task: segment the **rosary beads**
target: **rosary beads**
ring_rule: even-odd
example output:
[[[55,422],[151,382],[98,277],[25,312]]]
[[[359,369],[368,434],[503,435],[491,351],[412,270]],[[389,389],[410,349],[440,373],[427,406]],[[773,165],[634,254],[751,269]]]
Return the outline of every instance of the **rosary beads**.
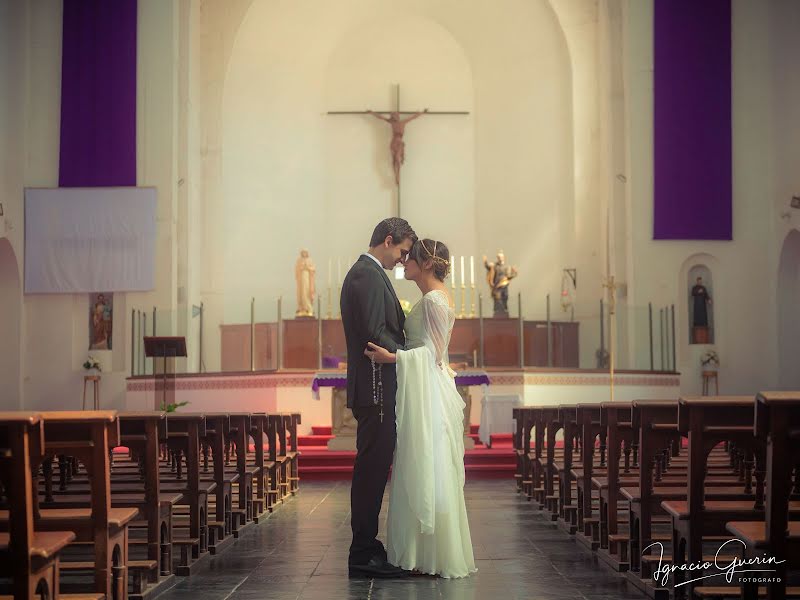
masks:
[[[376,363],[373,356],[371,359],[373,400],[373,404],[380,406],[380,421],[383,422],[383,391],[382,372],[381,365]]]

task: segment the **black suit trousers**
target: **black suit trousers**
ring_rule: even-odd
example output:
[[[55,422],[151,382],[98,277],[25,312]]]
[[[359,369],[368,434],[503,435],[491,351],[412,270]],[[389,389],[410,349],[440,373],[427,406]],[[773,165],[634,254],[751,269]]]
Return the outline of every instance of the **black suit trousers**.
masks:
[[[376,554],[386,559],[386,552],[382,543],[377,539],[379,518],[384,492],[393,458],[396,440],[395,406],[394,401],[384,401],[383,419],[380,415],[379,406],[353,407],[353,413],[358,423],[357,432],[357,450],[351,488],[351,524],[353,536],[349,557],[349,564],[365,564]]]

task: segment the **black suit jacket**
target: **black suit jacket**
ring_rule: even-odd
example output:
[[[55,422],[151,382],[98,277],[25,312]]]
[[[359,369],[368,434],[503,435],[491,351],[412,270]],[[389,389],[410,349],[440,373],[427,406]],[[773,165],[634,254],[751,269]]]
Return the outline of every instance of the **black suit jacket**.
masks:
[[[364,354],[368,342],[373,342],[393,352],[402,347],[405,341],[403,330],[405,317],[392,285],[384,269],[368,256],[362,255],[350,269],[342,285],[340,305],[347,346],[347,406],[351,408],[373,406],[372,363]],[[397,386],[395,364],[382,365],[383,394],[385,403],[394,403]]]

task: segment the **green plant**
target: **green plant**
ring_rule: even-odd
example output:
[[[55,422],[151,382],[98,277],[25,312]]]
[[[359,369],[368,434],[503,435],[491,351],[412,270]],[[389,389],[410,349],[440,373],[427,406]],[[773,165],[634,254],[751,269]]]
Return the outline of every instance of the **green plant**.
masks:
[[[83,368],[87,370],[94,369],[98,371],[102,371],[100,363],[95,359],[91,356],[88,356],[85,362],[82,364]]]
[[[178,408],[188,405],[189,404],[188,400],[176,403],[162,404],[161,406],[161,410],[169,413],[176,412]]]

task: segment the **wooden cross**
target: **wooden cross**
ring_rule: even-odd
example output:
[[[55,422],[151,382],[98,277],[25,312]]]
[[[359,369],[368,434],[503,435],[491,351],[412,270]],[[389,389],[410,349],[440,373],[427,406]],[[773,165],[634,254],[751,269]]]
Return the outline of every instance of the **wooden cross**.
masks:
[[[462,111],[430,111],[426,109],[422,111],[401,111],[400,96],[400,85],[396,84],[396,96],[395,109],[390,111],[328,111],[328,115],[371,115],[389,123],[392,129],[392,137],[390,148],[397,191],[397,215],[400,216],[401,202],[400,170],[404,161],[405,145],[403,138],[405,126],[408,122],[423,115],[466,115],[470,112]],[[412,115],[402,120],[400,115]]]

